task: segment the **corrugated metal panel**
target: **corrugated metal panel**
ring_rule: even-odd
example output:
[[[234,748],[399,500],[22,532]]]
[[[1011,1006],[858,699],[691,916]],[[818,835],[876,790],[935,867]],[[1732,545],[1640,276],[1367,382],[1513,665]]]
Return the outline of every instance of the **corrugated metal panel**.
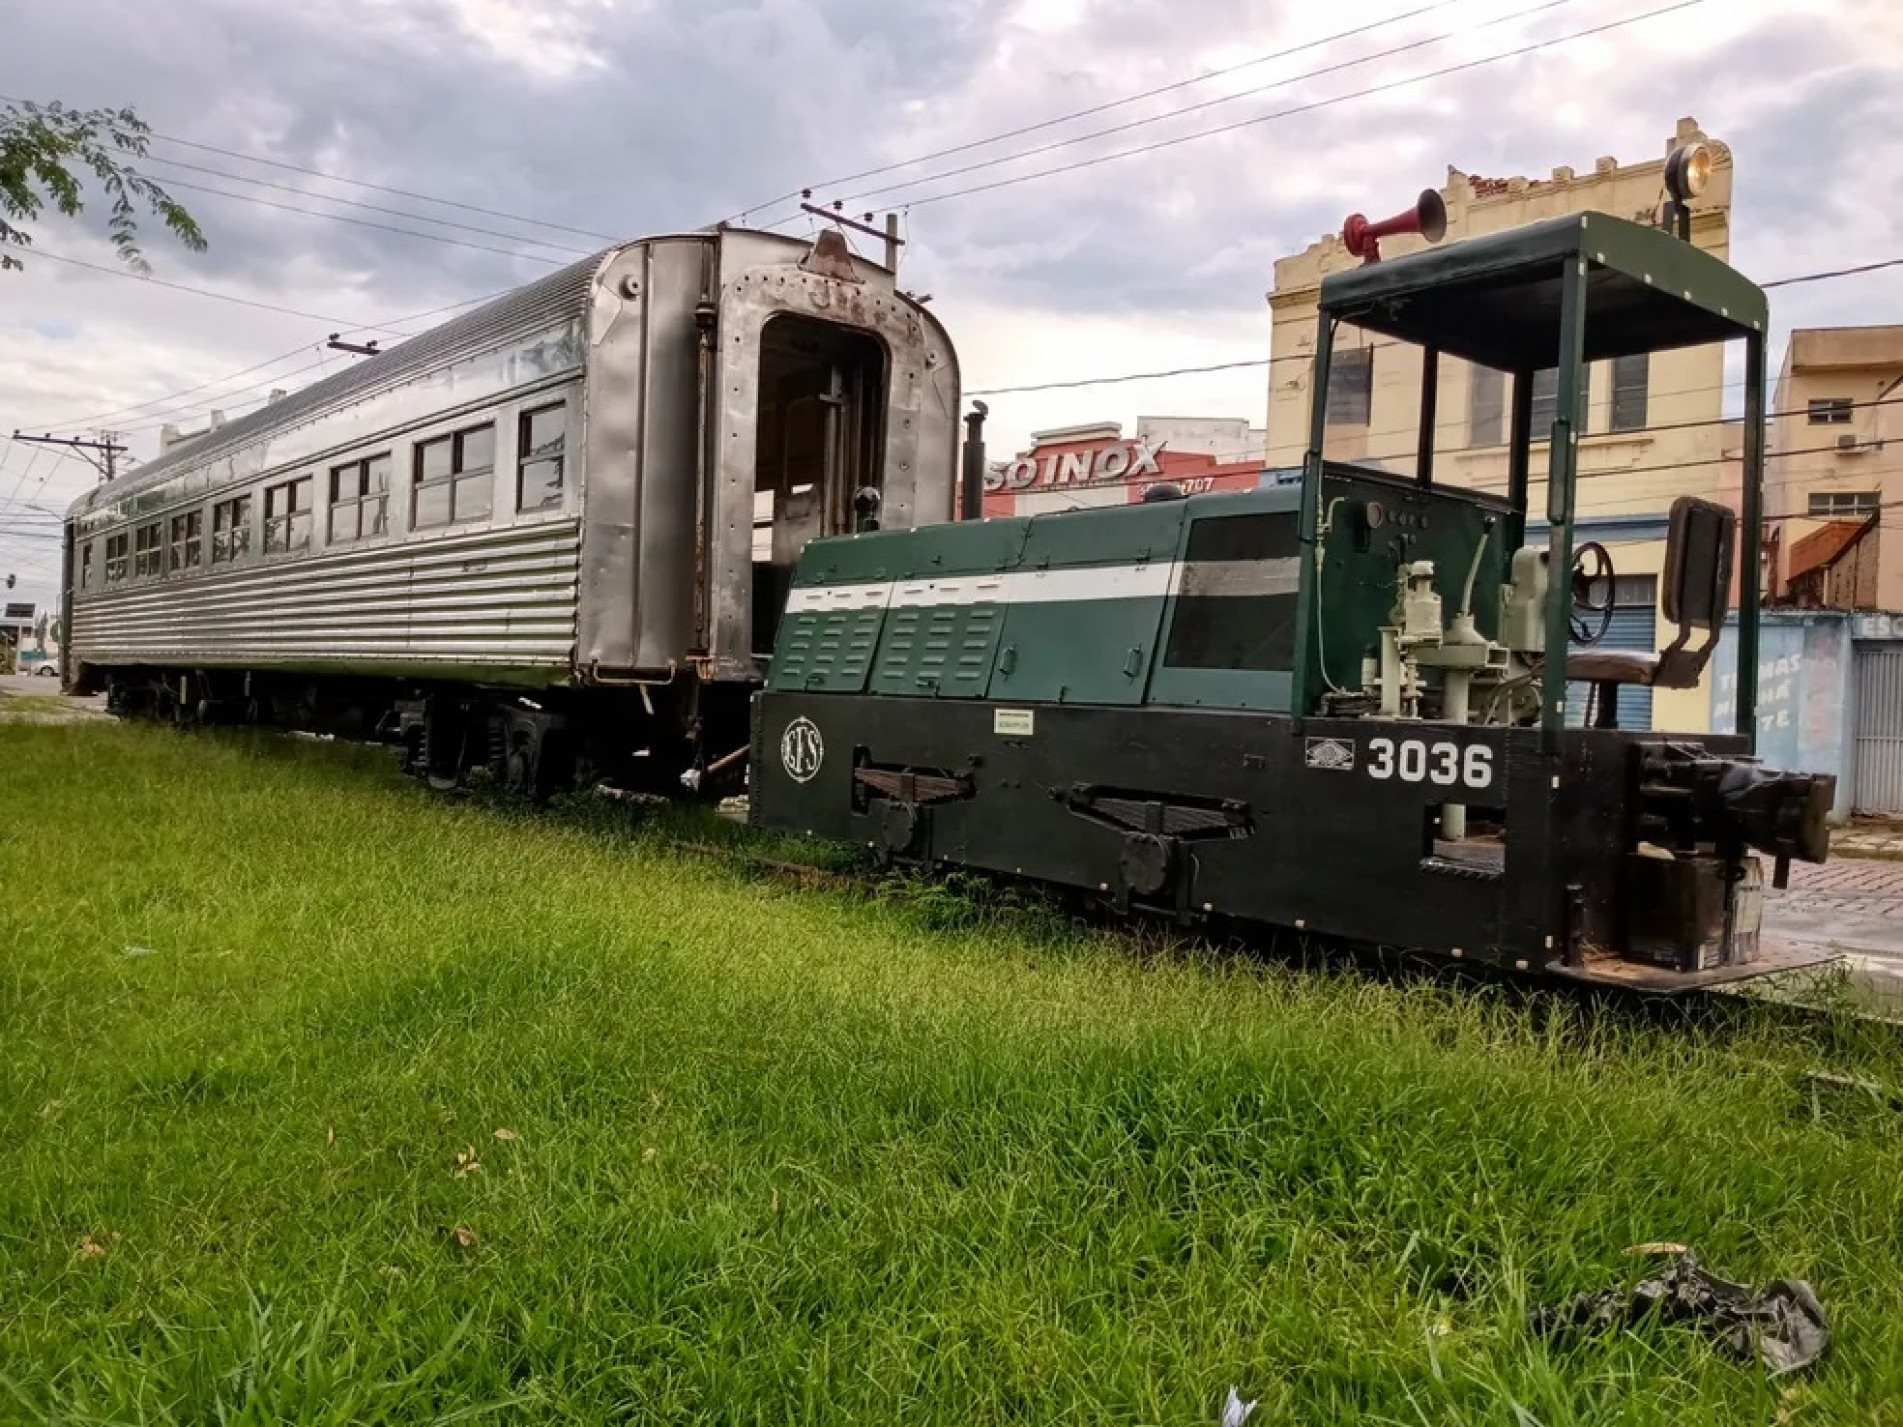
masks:
[[[232,572],[214,571],[150,585],[88,595],[75,603],[71,644],[74,656],[94,664],[174,664],[189,667],[296,668],[348,660],[391,670],[459,665],[506,671],[567,671],[573,662],[580,523],[563,520],[256,563]]]
[[[1631,650],[1654,653],[1657,649],[1657,588],[1655,576],[1619,577],[1616,584],[1615,605],[1606,635],[1593,648]],[[1618,725],[1621,730],[1648,730],[1652,727],[1653,690],[1647,686],[1621,685],[1618,695]],[[1574,682],[1568,686],[1566,720],[1568,726],[1583,726],[1589,685]]]
[[[612,250],[607,250],[556,271],[461,316],[404,341],[379,356],[362,361],[235,420],[168,457],[161,456],[124,479],[97,486],[74,501],[68,511],[75,515],[106,501],[116,501],[242,447],[298,425],[327,410],[470,355],[491,349],[513,337],[535,334],[565,316],[579,319],[585,316],[592,279]]]
[[[1859,813],[1903,813],[1903,644],[1859,644],[1855,658],[1856,686],[1856,761],[1854,809]]]

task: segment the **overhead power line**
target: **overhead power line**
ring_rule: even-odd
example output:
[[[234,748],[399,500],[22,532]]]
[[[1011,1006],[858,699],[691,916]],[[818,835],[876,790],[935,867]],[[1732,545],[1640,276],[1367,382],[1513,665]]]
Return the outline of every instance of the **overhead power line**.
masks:
[[[1704,4],[1707,0],[1678,0],[1668,5],[1556,37],[1328,98],[1134,147],[1074,160],[1069,163],[911,200],[909,206],[914,208],[1068,173],[1143,154],[1152,153],[1304,113],[1314,112],[1444,77],[1485,67],[1679,12]]]
[[[150,285],[298,318],[348,327],[352,330],[386,332],[394,330],[384,325],[360,322],[335,316],[299,310],[148,276],[142,276],[127,269],[96,264],[50,252],[36,246],[28,251],[32,260],[49,260],[107,275],[126,278]]]
[[[958,177],[1210,110],[1336,73],[1388,59],[1568,5],[1575,0],[1541,0],[1537,4],[1475,24],[1348,59],[1256,87],[1083,134],[1055,140],[1011,154],[857,193],[841,201],[850,205],[941,180]]]
[[[164,144],[205,152],[364,189],[500,219],[607,242],[620,241],[615,236],[514,213],[492,209],[416,191],[379,184],[260,155],[217,146],[154,131],[152,138]]]
[[[1433,3],[1297,45],[1145,90],[949,147],[826,180],[805,189],[791,191],[729,216],[735,222],[749,213],[772,208],[801,197],[803,192],[830,189],[931,161],[960,154],[1106,112],[1379,30],[1457,4],[1461,0],[1439,0]]]
[[[556,258],[483,244],[415,229],[311,209],[270,199],[213,188],[188,181],[167,177],[165,182],[168,187],[224,198],[282,211],[486,253],[533,261],[553,266],[564,266],[582,253],[575,249],[569,257]]]
[[[1246,359],[1223,363],[1122,373],[1105,376],[975,389],[965,394],[974,398],[1086,387],[1276,365],[1290,362],[1313,363],[1312,353],[1293,353],[1277,357]],[[1782,277],[1758,285],[1762,290],[1860,275],[1903,265],[1903,256],[1847,267]],[[1412,344],[1388,340],[1369,342],[1368,346],[1376,349],[1408,347]],[[1691,388],[1673,395],[1716,388]]]
[[[160,157],[156,162],[170,168],[183,170],[287,194],[490,237],[578,256],[585,255],[585,251],[570,244],[556,243],[494,229],[382,206],[286,184],[280,184],[227,171]],[[181,187],[188,186],[182,181],[169,179],[161,173],[160,177]]]
[[[106,411],[40,423],[48,427],[90,426],[99,422],[144,412],[149,408],[165,407],[180,399],[292,359],[312,349],[314,343],[303,343],[287,352],[222,377],[142,402]],[[414,335],[399,330],[411,323],[484,303],[506,294],[510,288],[388,320],[388,325],[372,327],[355,324],[348,327],[349,331],[380,331],[402,338]],[[304,367],[179,408],[179,412],[206,406],[215,402],[288,379],[322,364],[312,362]],[[149,428],[134,426],[133,432]]]
[[[1855,266],[1783,278],[1760,284],[1761,289],[1768,289],[1858,275],[1903,265],[1903,256]]]

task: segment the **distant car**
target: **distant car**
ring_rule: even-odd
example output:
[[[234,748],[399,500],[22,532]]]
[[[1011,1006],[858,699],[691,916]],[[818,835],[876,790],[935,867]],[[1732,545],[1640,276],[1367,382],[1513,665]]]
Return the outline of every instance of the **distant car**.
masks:
[[[35,676],[46,677],[58,677],[60,672],[57,666],[51,663],[42,663],[34,670]]]

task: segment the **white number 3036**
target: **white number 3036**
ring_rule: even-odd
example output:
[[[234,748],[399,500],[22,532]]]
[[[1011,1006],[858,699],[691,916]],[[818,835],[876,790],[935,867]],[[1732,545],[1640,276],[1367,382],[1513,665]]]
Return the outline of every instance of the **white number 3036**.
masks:
[[[1368,774],[1375,779],[1398,777],[1401,781],[1429,782],[1447,787],[1459,783],[1475,790],[1492,786],[1494,774],[1492,749],[1480,744],[1464,748],[1451,741],[1429,743],[1418,740],[1395,740],[1379,736],[1368,743]]]

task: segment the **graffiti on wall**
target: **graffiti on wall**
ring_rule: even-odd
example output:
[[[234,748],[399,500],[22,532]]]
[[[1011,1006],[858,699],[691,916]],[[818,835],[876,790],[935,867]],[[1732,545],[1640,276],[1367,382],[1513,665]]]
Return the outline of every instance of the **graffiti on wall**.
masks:
[[[1840,772],[1844,753],[1844,715],[1850,632],[1843,617],[1815,617],[1784,621],[1768,616],[1761,625],[1757,686],[1758,755],[1773,765],[1822,772]],[[1728,627],[1713,660],[1711,675],[1713,732],[1730,732],[1735,724],[1737,688],[1735,622]]]

